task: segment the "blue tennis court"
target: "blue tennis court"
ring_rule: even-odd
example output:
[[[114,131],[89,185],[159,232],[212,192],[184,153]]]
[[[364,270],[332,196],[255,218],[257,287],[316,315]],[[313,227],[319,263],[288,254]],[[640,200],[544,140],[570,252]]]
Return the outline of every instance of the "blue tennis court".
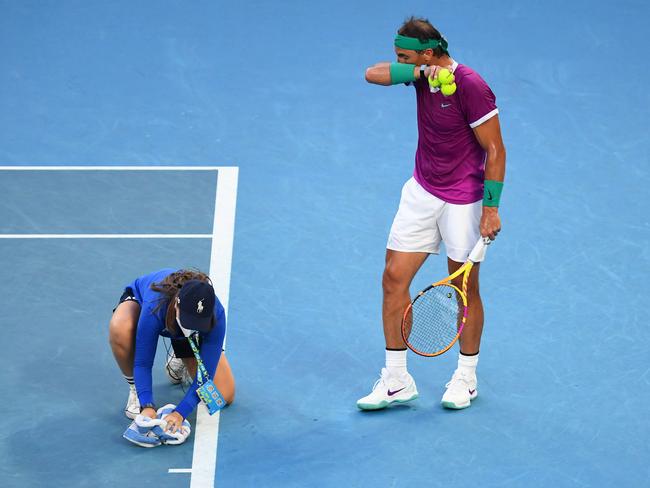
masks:
[[[7,421],[0,435],[0,485],[10,487],[92,486],[259,487],[479,486],[484,487],[634,487],[650,485],[648,332],[642,306],[649,269],[650,149],[645,33],[650,7],[641,1],[603,2],[455,2],[437,6],[426,2],[205,2],[0,1],[0,235],[3,361],[0,383]],[[479,371],[481,395],[469,410],[447,411],[438,402],[457,358],[453,352],[432,360],[409,355],[409,370],[417,380],[420,398],[408,405],[361,413],[354,402],[368,392],[382,365],[381,285],[386,239],[404,181],[412,174],[417,135],[413,88],[372,86],[363,81],[365,67],[392,58],[392,39],[399,24],[411,14],[426,16],[446,35],[454,58],[478,70],[495,91],[509,164],[501,210],[504,231],[489,249],[481,277],[486,316]],[[190,418],[194,432],[186,444],[140,450],[120,437],[129,422],[122,413],[128,392],[108,346],[108,320],[124,286],[135,277],[159,268],[191,266],[209,271],[228,312],[227,353],[237,384],[236,401],[215,419]],[[181,400],[183,389],[169,384],[163,372],[164,348],[160,345],[153,374],[157,398]],[[414,281],[413,291],[446,274],[445,259],[433,255]]]

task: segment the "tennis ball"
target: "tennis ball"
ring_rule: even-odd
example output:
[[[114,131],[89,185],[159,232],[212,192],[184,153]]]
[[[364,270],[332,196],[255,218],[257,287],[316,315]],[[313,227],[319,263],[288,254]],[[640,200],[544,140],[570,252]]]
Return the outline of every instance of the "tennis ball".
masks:
[[[449,96],[453,95],[456,91],[457,87],[455,83],[452,82],[451,84],[443,84],[440,89],[443,95],[445,96]]]
[[[429,77],[428,80],[429,86],[432,88],[437,88],[441,86],[441,85],[440,81],[436,78],[433,78]]]
[[[442,85],[454,83],[455,79],[454,75],[448,70],[449,69],[444,68],[439,71],[439,72],[437,77],[440,82]]]

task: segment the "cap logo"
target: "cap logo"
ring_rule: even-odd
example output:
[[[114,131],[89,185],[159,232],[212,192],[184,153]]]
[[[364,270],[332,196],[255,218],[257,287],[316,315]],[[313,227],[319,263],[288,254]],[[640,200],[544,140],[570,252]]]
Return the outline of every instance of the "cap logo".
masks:
[[[203,304],[203,300],[200,300],[197,304],[197,313],[199,313],[199,314],[203,312],[204,308]]]

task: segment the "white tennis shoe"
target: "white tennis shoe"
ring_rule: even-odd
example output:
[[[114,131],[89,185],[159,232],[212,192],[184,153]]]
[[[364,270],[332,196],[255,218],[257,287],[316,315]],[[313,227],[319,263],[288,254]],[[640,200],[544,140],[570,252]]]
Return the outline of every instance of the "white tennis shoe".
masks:
[[[134,420],[140,413],[140,405],[136,389],[134,385],[129,385],[129,394],[126,406],[125,407],[124,412],[127,418]]]
[[[382,368],[380,378],[376,381],[370,394],[358,400],[357,403],[358,408],[364,410],[375,410],[382,409],[393,403],[405,403],[418,398],[418,393],[416,385],[411,375],[407,373],[401,377],[392,377],[386,368]]]
[[[463,409],[471,406],[471,400],[475,399],[478,395],[477,386],[477,379],[475,375],[470,375],[458,369],[453,374],[452,378],[446,385],[446,390],[442,398],[441,403],[443,407],[451,409]]]
[[[165,372],[169,380],[173,384],[180,384],[184,378],[187,374],[187,370],[185,365],[182,359],[177,358],[173,355],[168,355],[167,360],[165,364]]]

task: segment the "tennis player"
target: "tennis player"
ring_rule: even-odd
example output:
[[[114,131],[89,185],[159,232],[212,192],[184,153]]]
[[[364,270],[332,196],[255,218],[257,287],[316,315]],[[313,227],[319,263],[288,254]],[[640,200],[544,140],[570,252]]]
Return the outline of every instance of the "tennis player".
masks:
[[[388,238],[383,281],[383,304],[382,313],[386,350],[386,363],[371,393],[357,401],[358,407],[365,410],[381,409],[394,402],[407,402],[419,397],[415,381],[407,370],[407,350],[401,335],[401,317],[410,302],[409,287],[415,275],[430,254],[438,254],[441,242],[445,244],[449,274],[455,271],[464,263],[480,236],[496,237],[501,228],[498,206],[505,173],[505,150],[502,140],[495,96],[487,84],[474,70],[454,60],[450,55],[447,41],[427,19],[411,17],[400,28],[394,42],[397,61],[376,64],[366,70],[366,81],[380,85],[406,84],[414,86],[417,103],[418,142],[413,176],[403,186],[400,203]],[[468,293],[469,310],[467,322],[461,336],[458,365],[442,397],[442,406],[457,409],[469,407],[478,394],[476,370],[483,325],[483,307],[479,293],[479,266],[477,262],[469,278]],[[454,73],[457,90],[447,97],[437,88],[430,87],[427,78],[435,78],[443,67]]]
[[[226,322],[224,309],[217,297],[207,275],[199,271],[163,269],[136,279],[126,287],[112,316],[109,327],[110,344],[117,363],[129,387],[129,396],[124,412],[127,417],[133,419],[140,413],[149,418],[156,418],[156,409],[152,388],[152,369],[159,336],[170,338],[176,358],[181,358],[194,381],[177,407],[167,418],[167,424],[172,429],[180,427],[183,421],[198,403],[196,371],[197,363],[189,343],[181,328],[191,331],[200,344],[199,354],[208,372],[214,372],[214,383],[228,404],[234,400],[235,384],[230,366],[222,350],[225,334]]]

